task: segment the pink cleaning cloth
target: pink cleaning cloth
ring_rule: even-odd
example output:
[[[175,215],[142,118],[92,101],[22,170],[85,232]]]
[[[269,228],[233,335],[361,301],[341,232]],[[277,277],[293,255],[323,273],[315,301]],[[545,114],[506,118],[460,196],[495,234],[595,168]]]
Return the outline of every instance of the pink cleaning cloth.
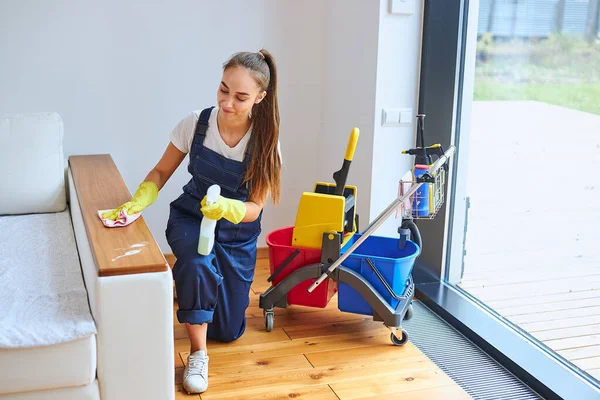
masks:
[[[110,228],[113,227],[121,227],[126,226],[132,223],[140,217],[141,213],[142,212],[131,215],[127,215],[123,209],[119,214],[117,220],[114,221],[106,218],[102,218],[102,214],[107,211],[112,211],[110,210],[98,210],[97,214],[100,219],[105,226]]]
[[[410,169],[401,179],[399,184],[398,197],[402,196],[409,191],[413,183],[413,177],[412,172]],[[412,207],[412,196],[407,197],[396,210],[396,218],[407,215],[410,211]]]

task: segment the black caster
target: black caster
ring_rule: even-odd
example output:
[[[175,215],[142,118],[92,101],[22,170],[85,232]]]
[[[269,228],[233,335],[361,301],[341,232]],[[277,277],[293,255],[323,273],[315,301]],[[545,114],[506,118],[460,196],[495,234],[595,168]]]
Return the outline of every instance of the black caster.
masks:
[[[404,319],[405,320],[410,320],[412,318],[414,313],[413,306],[414,305],[410,304],[405,314]]]
[[[402,333],[402,338],[400,339],[397,338],[394,333],[391,333],[390,338],[392,342],[395,346],[402,346],[408,342],[408,334],[407,332],[403,330]]]

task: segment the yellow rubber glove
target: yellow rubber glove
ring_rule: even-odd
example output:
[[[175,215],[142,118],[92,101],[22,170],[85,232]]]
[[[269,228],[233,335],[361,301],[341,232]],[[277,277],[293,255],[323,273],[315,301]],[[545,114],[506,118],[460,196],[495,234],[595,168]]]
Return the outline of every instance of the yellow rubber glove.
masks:
[[[118,215],[123,209],[127,215],[132,215],[141,212],[155,201],[158,195],[158,187],[154,182],[146,181],[141,183],[134,195],[132,199],[114,210],[108,211],[102,214],[102,218],[106,218],[115,221],[118,217]]]
[[[217,201],[209,205],[206,204],[206,195],[201,202],[201,210],[204,216],[211,219],[216,220],[223,218],[235,224],[241,223],[246,214],[246,205],[240,200],[229,199],[222,196],[218,197]]]

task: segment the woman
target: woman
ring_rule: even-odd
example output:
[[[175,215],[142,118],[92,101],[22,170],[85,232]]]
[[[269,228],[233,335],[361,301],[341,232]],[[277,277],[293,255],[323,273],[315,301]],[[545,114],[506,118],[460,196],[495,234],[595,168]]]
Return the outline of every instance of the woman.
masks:
[[[193,178],[183,187],[183,193],[172,203],[166,231],[167,240],[176,258],[173,272],[179,305],[177,316],[180,323],[185,323],[189,336],[191,348],[184,374],[183,386],[188,393],[202,393],[208,388],[208,366],[207,339],[230,342],[240,337],[245,329],[245,311],[249,303],[250,286],[253,279],[257,250],[257,239],[261,231],[260,223],[263,206],[269,193],[274,203],[278,203],[280,194],[279,114],[277,96],[277,76],[275,62],[271,54],[263,49],[256,53],[243,52],[234,54],[224,65],[222,79],[217,93],[218,107],[194,112],[180,122],[170,134],[170,142],[159,163],[152,169],[129,202],[102,216],[114,219],[123,208],[128,214],[140,212],[154,202],[158,193],[189,152],[190,158],[188,169]],[[214,249],[207,257],[197,252],[201,219],[205,216],[217,220]],[[205,198],[208,187],[217,183],[221,189],[221,195],[215,203],[206,206]]]

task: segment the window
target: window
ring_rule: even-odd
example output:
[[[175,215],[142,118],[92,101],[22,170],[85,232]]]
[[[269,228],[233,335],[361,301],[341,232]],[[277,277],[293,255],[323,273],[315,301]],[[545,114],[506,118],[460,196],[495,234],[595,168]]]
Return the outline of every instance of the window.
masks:
[[[513,368],[529,379],[536,390],[581,399],[598,389],[600,372],[600,263],[600,178],[593,176],[600,165],[600,45],[598,41],[598,1],[552,0],[522,0],[438,1],[425,1],[423,46],[419,112],[427,114],[426,142],[457,146],[447,189],[448,202],[435,220],[419,222],[425,248],[416,268],[417,289],[429,304]]]

